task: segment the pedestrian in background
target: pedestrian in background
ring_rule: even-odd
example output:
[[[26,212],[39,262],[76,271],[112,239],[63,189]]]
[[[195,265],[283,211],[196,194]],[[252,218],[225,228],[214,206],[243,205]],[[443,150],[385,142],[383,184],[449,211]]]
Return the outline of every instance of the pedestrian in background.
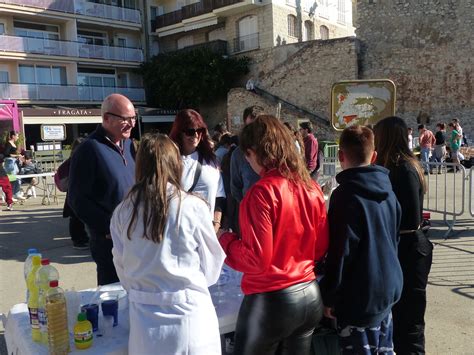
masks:
[[[422,124],[418,126],[421,161],[424,163],[423,166],[425,174],[428,174],[428,168],[429,170],[428,163],[430,158],[431,152],[435,144],[436,140],[434,134],[429,130],[425,127],[426,126]]]
[[[313,133],[313,126],[310,121],[300,123],[300,132],[303,138],[304,144],[304,153],[305,155],[307,168],[310,173],[311,178],[316,181],[318,173],[318,142],[316,138]]]
[[[435,162],[442,163],[445,161],[446,151],[446,136],[445,123],[438,123],[436,126],[437,132],[436,130],[435,137],[435,144],[433,154],[433,161]],[[441,172],[441,165],[439,165],[438,168],[438,174],[442,173]]]
[[[73,245],[74,249],[84,250],[89,248],[89,238],[85,229],[85,225],[76,215],[69,204],[68,197],[69,179],[71,158],[79,146],[84,140],[84,138],[80,137],[74,140],[71,147],[71,156],[60,165],[54,177],[55,183],[58,189],[63,192],[66,192],[66,196],[63,208],[63,218],[68,218],[69,226],[69,232]]]

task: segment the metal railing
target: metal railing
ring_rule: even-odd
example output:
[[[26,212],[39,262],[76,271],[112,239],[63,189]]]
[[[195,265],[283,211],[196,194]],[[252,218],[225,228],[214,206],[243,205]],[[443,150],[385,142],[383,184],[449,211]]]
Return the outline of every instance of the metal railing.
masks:
[[[469,182],[470,180],[469,187],[469,195],[468,193],[469,199],[469,208],[470,214],[473,218],[474,216],[474,167],[472,167],[470,168],[469,177]]]
[[[0,96],[4,99],[39,101],[75,101],[98,102],[102,101],[105,97],[113,93],[119,93],[125,95],[132,101],[145,102],[145,93],[144,89],[138,88],[108,87],[87,86],[73,85],[55,85],[33,84],[20,84],[0,83]]]
[[[63,56],[96,59],[100,59],[122,61],[143,62],[143,52],[141,49],[121,47],[94,45],[77,42],[46,39],[27,37],[4,35],[0,35],[0,50],[25,53]]]
[[[424,198],[424,203],[423,207],[424,211],[434,212],[443,215],[443,221],[449,228],[443,237],[447,238],[453,229],[456,222],[457,218],[464,214],[465,210],[466,188],[466,182],[469,178],[464,167],[460,164],[454,163],[445,163],[429,162],[427,163],[426,191]],[[472,183],[468,194],[472,196]]]
[[[234,39],[234,46],[233,51],[234,53],[252,50],[257,49],[259,49],[259,33],[255,33],[249,35],[238,37]]]
[[[181,49],[175,50],[165,50],[165,52],[179,52],[177,51],[183,52],[196,50],[201,49],[207,49],[214,53],[222,54],[223,55],[227,54],[227,42],[223,40],[214,40],[216,41],[212,41],[198,44],[185,47]]]
[[[167,13],[157,16],[155,23],[151,26],[155,25],[155,28],[160,28],[168,26],[173,24],[180,23],[182,20],[194,17],[208,13],[211,13],[213,10],[242,2],[245,0],[203,0],[189,5],[184,6],[180,9],[172,12]]]
[[[88,16],[135,23],[140,25],[141,21],[141,16],[139,10],[125,8],[121,7],[95,3],[84,0],[21,0],[21,7],[30,7],[69,13],[75,13]],[[19,0],[0,0],[0,4],[6,4],[19,5]]]

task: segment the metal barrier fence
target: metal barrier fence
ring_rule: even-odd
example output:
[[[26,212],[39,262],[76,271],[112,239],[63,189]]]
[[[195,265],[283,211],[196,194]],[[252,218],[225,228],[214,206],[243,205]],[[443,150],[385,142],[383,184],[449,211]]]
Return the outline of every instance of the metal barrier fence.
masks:
[[[466,195],[472,196],[472,170],[471,168],[470,178],[465,169],[461,164],[451,163],[447,163],[427,162],[428,174],[425,179],[427,188],[424,197],[424,202],[423,209],[430,212],[442,214],[444,223],[449,227],[444,236],[446,238],[449,236],[456,222],[457,218],[463,215],[465,212]],[[471,178],[471,184],[465,183]],[[472,200],[469,205],[472,206]]]
[[[466,213],[466,203],[469,209],[469,214],[474,218],[474,167],[467,171],[461,164],[428,162],[428,174],[425,179],[426,183],[426,191],[424,198],[423,210],[425,211],[442,214],[444,223],[449,227],[444,236],[446,239],[452,231],[458,218]],[[342,170],[337,157],[338,145],[325,147],[325,156],[318,181],[322,188],[326,198],[329,199],[332,191],[338,185],[334,177]],[[469,201],[466,202],[466,195]]]
[[[474,217],[474,167],[472,167],[470,168],[469,179],[470,182],[469,187],[469,195],[468,193],[469,199],[469,208],[471,217]]]

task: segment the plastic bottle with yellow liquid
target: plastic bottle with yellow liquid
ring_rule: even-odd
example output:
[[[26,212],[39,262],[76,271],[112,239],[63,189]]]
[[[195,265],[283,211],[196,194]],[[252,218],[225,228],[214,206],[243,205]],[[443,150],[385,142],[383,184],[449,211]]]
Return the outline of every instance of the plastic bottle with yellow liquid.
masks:
[[[67,315],[66,299],[65,298],[64,292],[58,285],[58,281],[50,281],[50,288],[46,294],[46,308],[48,338],[49,352],[52,355],[63,355],[69,353],[69,337]]]
[[[46,294],[50,287],[49,285],[51,281],[59,280],[59,274],[56,268],[51,265],[49,258],[43,258],[41,261],[41,266],[37,272],[36,277],[36,284],[39,290],[38,305],[38,317],[41,335],[40,342],[44,344],[48,344],[47,321],[47,317],[45,308],[46,302]]]
[[[74,344],[77,349],[87,349],[92,346],[93,338],[93,332],[92,323],[87,320],[87,316],[85,312],[80,312],[77,317],[77,322],[74,327]]]
[[[41,338],[39,321],[38,316],[38,306],[39,290],[36,284],[36,276],[37,272],[40,267],[41,257],[38,255],[34,255],[32,258],[32,267],[27,277],[28,297],[28,306],[30,319],[30,323],[32,331],[32,338],[34,342],[39,342]]]

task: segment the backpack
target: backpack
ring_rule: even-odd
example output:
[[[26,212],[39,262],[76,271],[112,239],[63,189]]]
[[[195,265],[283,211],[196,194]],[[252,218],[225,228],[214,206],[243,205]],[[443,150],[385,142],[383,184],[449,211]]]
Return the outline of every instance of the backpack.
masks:
[[[54,180],[55,184],[60,191],[63,192],[67,192],[68,188],[69,172],[70,163],[70,159],[68,159],[62,163],[59,167],[55,175],[54,176]]]

